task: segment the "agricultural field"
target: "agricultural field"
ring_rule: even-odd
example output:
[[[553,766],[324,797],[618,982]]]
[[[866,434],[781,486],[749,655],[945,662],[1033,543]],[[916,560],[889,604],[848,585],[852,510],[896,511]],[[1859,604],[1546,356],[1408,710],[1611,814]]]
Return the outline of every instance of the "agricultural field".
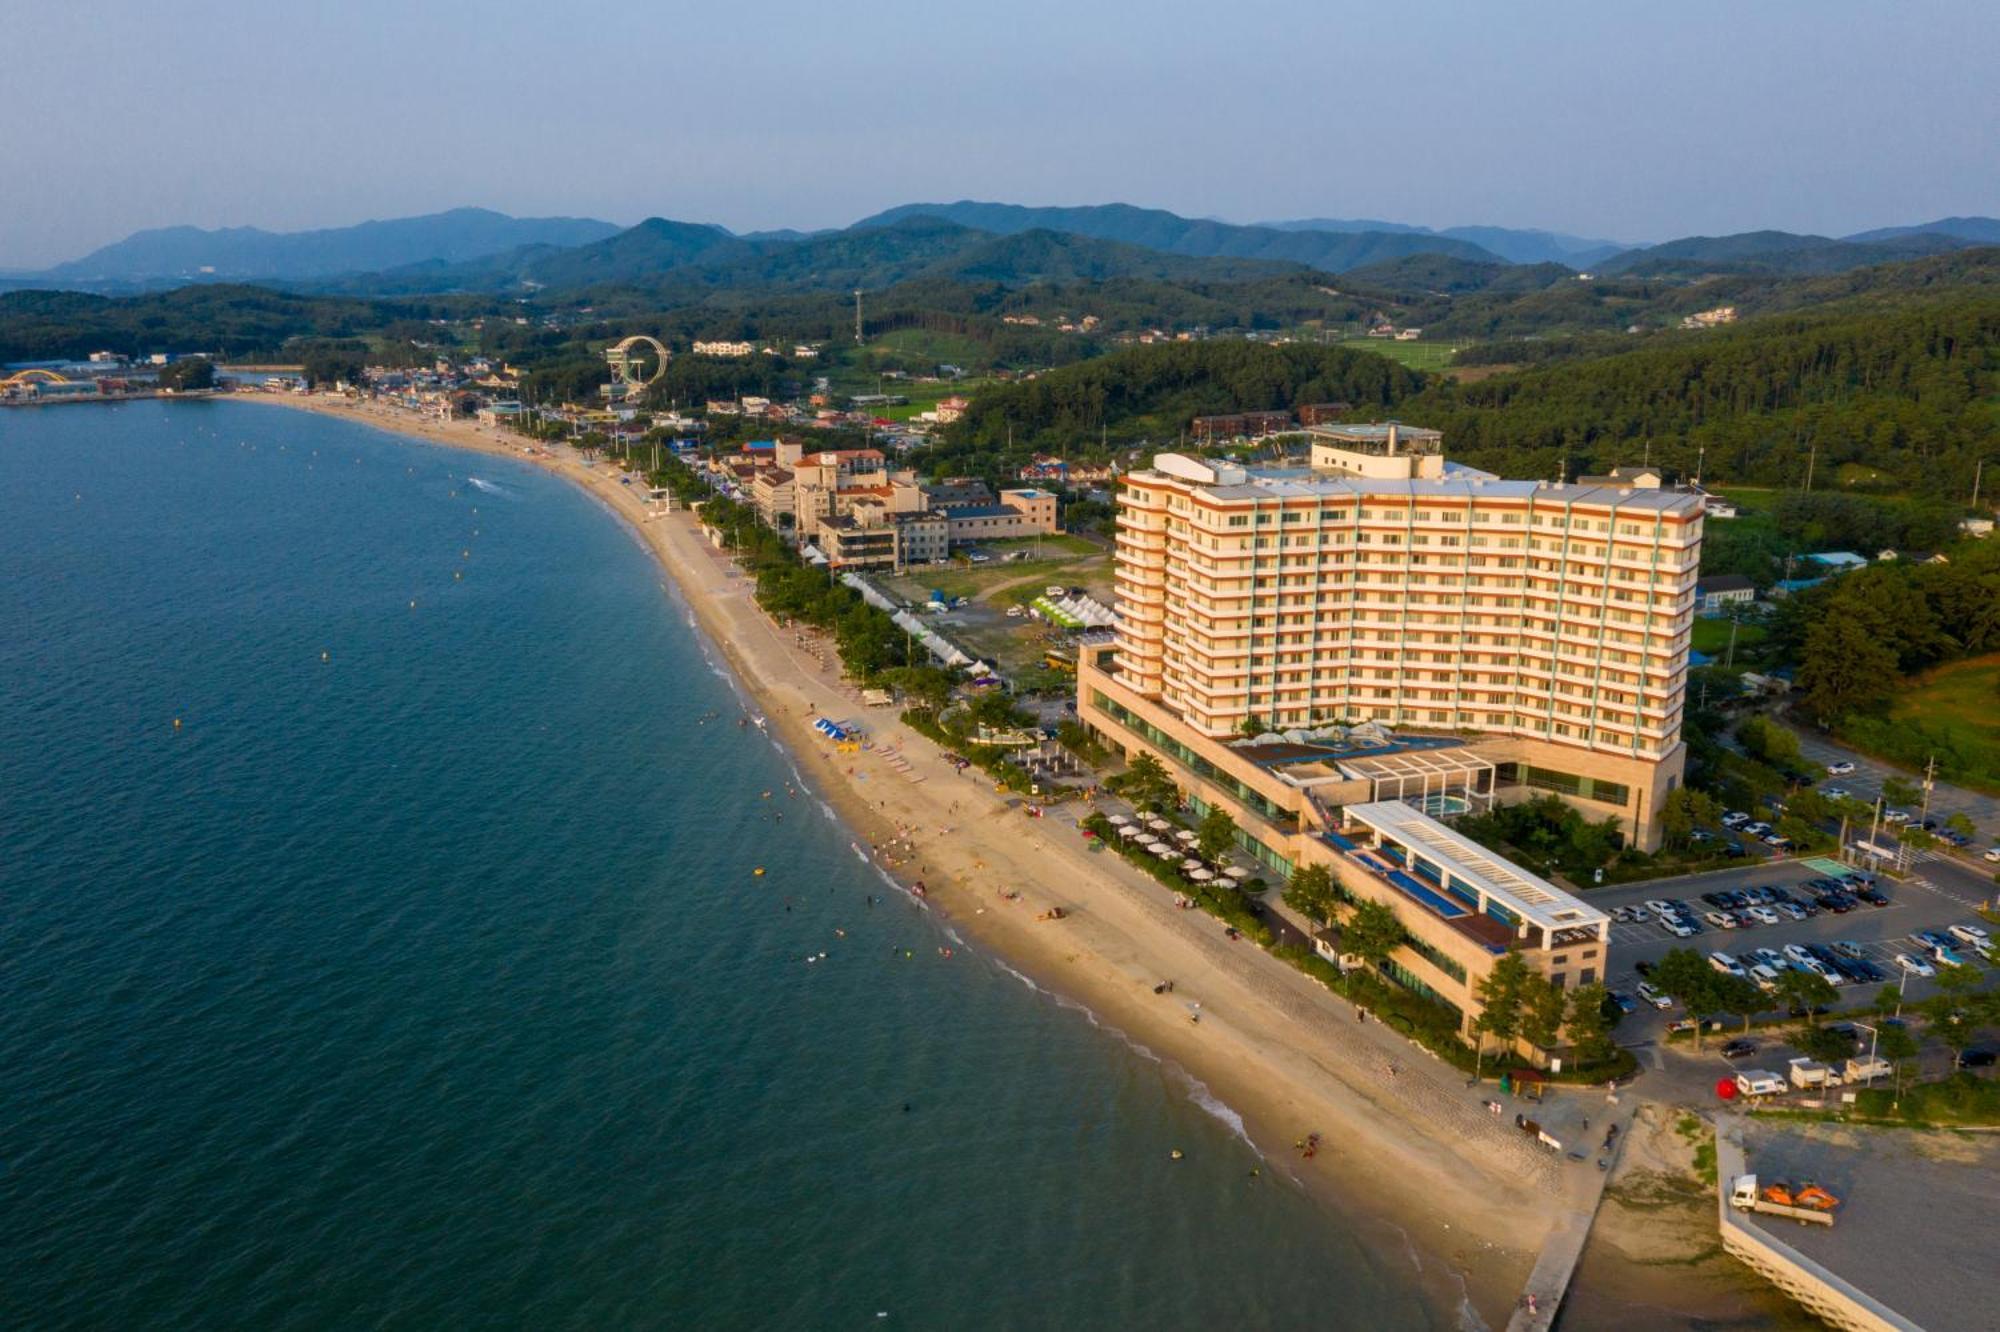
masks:
[[[1423,370],[1443,370],[1449,367],[1459,348],[1459,344],[1429,341],[1399,342],[1393,339],[1373,338],[1364,335],[1342,338],[1338,344],[1375,353],[1414,369]]]

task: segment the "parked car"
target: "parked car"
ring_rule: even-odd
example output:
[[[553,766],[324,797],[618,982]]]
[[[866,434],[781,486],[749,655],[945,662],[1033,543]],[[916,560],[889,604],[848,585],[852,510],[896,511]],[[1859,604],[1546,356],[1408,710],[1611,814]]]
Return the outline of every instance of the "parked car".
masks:
[[[1779,923],[1779,917],[1771,908],[1763,906],[1750,907],[1747,914],[1760,925],[1775,925]]]
[[[1732,840],[1724,845],[1723,850],[1724,857],[1732,859],[1741,858],[1747,856],[1747,850],[1741,842]]]
[[[1975,944],[1986,942],[1990,944],[1988,932],[1981,926],[1972,924],[1953,924],[1947,931],[1950,935],[1964,943]]]
[[[1988,862],[2000,863],[2000,845],[1997,845],[1983,852],[1983,859]]]
[[[1773,909],[1797,922],[1802,922],[1808,918],[1806,911],[1796,903],[1787,901],[1780,903]]]
[[[1747,1057],[1755,1053],[1758,1047],[1755,1042],[1746,1038],[1737,1038],[1727,1041],[1721,1048],[1721,1054],[1725,1059],[1735,1060]]]
[[[1666,1010],[1673,1008],[1673,999],[1645,981],[1640,981],[1636,987],[1639,997],[1656,1009]]]
[[[1842,760],[1826,765],[1826,775],[1835,777],[1851,775],[1856,772],[1856,765],[1850,761]]]
[[[1746,975],[1745,969],[1741,963],[1726,953],[1712,952],[1707,956],[1711,967],[1721,973],[1742,978]]]
[[[1895,955],[1894,962],[1907,973],[1921,977],[1935,977],[1935,970],[1930,964],[1907,953],[1899,953]]]
[[[1851,794],[1846,788],[1838,786],[1828,786],[1821,789],[1821,794],[1828,799],[1847,799]]]
[[[2000,1061],[2000,1053],[1990,1048],[1970,1048],[1957,1055],[1956,1063],[1959,1068],[1991,1067]]]
[[[1901,809],[1891,808],[1883,811],[1881,816],[1882,822],[1893,825],[1901,825],[1910,823],[1913,816],[1907,811]]]
[[[1742,827],[1750,822],[1750,815],[1740,811],[1730,811],[1722,816],[1720,822],[1724,828],[1734,830]]]
[[[1693,937],[1697,932],[1696,928],[1690,923],[1675,917],[1662,916],[1658,918],[1658,923],[1663,930],[1676,938],[1686,938]]]
[[[1737,923],[1733,915],[1718,910],[1705,913],[1704,918],[1709,924],[1719,929],[1732,929],[1737,928]]]
[[[1857,898],[1873,907],[1886,907],[1890,905],[1890,899],[1879,891],[1872,888],[1861,888],[1856,894]]]
[[[1772,831],[1773,825],[1763,821],[1748,822],[1742,826],[1741,831],[1748,835],[1761,838]]]
[[[1949,945],[1950,939],[1940,932],[1933,930],[1919,930],[1911,933],[1908,937],[1911,941],[1920,945],[1927,950]]]
[[[1845,957],[1860,959],[1866,955],[1858,944],[1852,941],[1841,940],[1833,942],[1829,947],[1835,954]]]
[[[1615,1005],[1619,1011],[1627,1015],[1636,1013],[1638,1005],[1631,997],[1621,992],[1610,992],[1607,996],[1608,1001]]]

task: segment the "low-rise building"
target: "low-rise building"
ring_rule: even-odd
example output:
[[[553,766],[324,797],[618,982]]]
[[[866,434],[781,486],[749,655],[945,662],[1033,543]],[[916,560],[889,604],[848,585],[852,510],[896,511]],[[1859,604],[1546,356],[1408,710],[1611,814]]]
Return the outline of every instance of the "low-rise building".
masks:
[[[1756,596],[1755,584],[1749,577],[1738,574],[1725,574],[1699,580],[1696,584],[1695,591],[1698,612],[1711,614],[1718,613],[1733,605],[1745,605],[1754,603]]]

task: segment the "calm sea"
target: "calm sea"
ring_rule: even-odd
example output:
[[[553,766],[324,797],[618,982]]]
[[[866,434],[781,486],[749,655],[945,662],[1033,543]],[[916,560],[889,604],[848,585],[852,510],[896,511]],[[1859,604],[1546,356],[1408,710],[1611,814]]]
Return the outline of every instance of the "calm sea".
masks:
[[[1349,1225],[1279,1181],[1185,1079],[969,948],[875,875],[771,743],[735,724],[741,705],[635,538],[589,497],[526,466],[440,450],[336,421],[246,403],[155,403],[0,411],[0,1326],[68,1328],[1430,1327],[1457,1321],[1395,1236]]]

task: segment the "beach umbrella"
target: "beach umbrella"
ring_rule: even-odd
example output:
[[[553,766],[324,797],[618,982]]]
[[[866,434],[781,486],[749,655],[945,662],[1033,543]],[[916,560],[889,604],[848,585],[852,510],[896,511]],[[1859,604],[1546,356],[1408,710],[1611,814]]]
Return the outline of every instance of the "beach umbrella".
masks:
[[[1115,826],[1123,827],[1130,822],[1127,816],[1120,814],[1107,815],[1107,822]]]
[[[1158,831],[1167,831],[1171,829],[1173,825],[1166,819],[1159,817],[1154,817],[1148,820],[1148,826]]]
[[[1181,863],[1181,869],[1195,873],[1206,873],[1200,861],[1189,857]]]
[[[1223,873],[1233,880],[1241,880],[1250,877],[1250,871],[1238,866],[1231,865],[1224,869]]]
[[[1176,839],[1183,843],[1192,843],[1198,840],[1198,834],[1191,830],[1185,829],[1177,830],[1174,835]]]
[[[1205,869],[1196,869],[1191,872],[1189,877],[1196,882],[1206,882],[1212,880],[1215,876],[1209,871]]]

